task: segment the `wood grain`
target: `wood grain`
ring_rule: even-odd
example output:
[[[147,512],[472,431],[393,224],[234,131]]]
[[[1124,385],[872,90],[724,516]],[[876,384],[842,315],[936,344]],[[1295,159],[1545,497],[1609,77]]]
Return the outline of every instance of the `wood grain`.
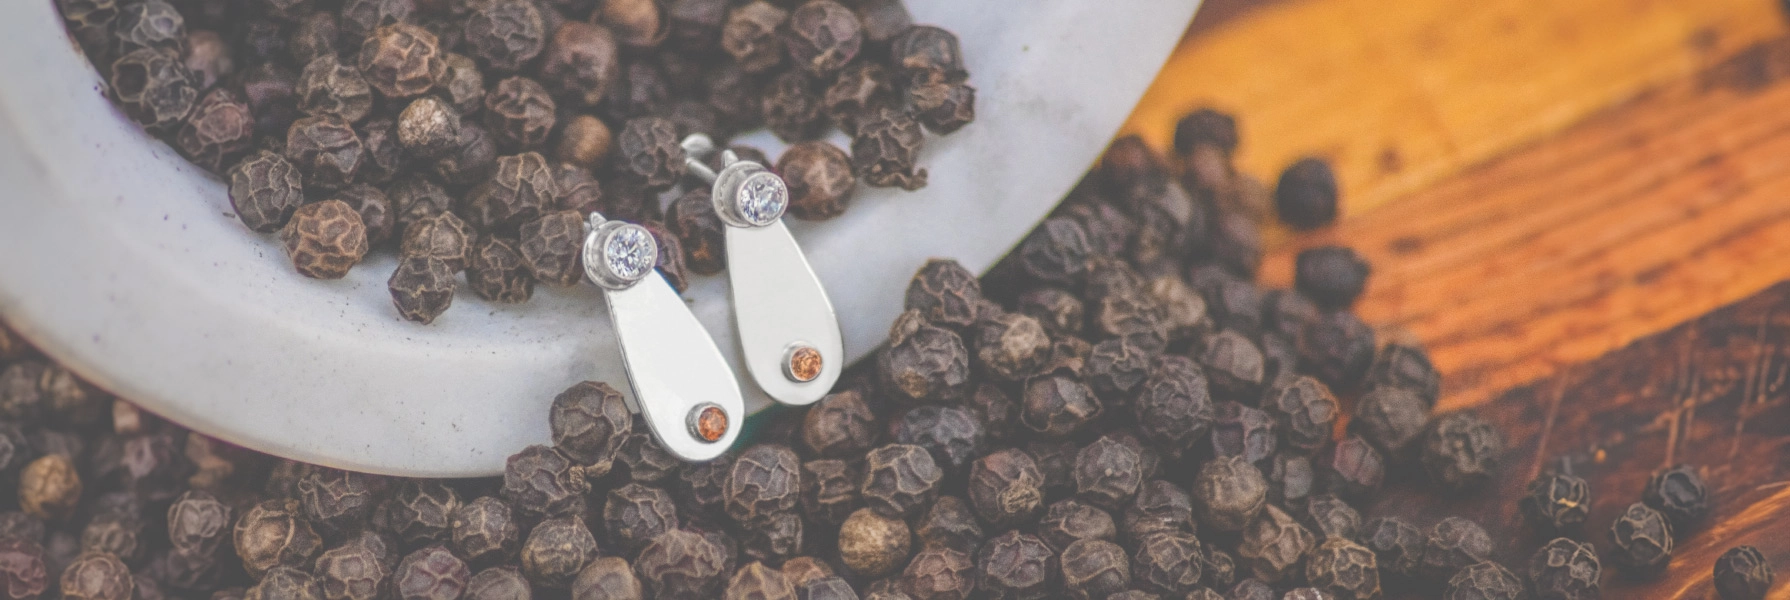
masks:
[[[1269,180],[1294,159],[1307,154],[1325,155],[1337,165],[1345,192],[1345,211],[1359,211],[1416,192],[1474,165],[1544,137],[1655,86],[1687,77],[1760,41],[1780,36],[1787,30],[1775,2],[1767,0],[1445,0],[1418,2],[1371,0],[1285,0],[1268,3],[1220,3],[1213,9],[1224,13],[1215,27],[1189,39],[1167,63],[1160,77],[1135,110],[1124,132],[1140,134],[1156,148],[1167,148],[1175,119],[1193,108],[1209,104],[1237,114],[1245,131],[1239,166]]]
[[[1513,507],[1544,460],[1554,467],[1565,464],[1590,483],[1593,503],[1587,527],[1571,536],[1594,544],[1604,562],[1604,598],[1716,598],[1710,583],[1714,561],[1725,550],[1739,544],[1755,545],[1777,566],[1790,565],[1790,283],[1783,283],[1732,305],[1541,381],[1515,389],[1478,409],[1480,414],[1503,428],[1507,450],[1499,476],[1489,489],[1454,499],[1417,491],[1416,481],[1401,481],[1367,513],[1404,515],[1424,526],[1451,514],[1472,517],[1494,533],[1499,561],[1521,574],[1531,553],[1546,541],[1523,524]],[[1607,530],[1618,514],[1638,497],[1649,473],[1672,463],[1700,465],[1710,489],[1713,513],[1701,526],[1676,533],[1674,559],[1659,578],[1640,582],[1620,575],[1611,563]],[[1771,598],[1790,598],[1790,586],[1779,582]]]
[[[1779,82],[1790,70],[1790,39],[1759,44],[1698,75],[1590,119],[1543,143],[1491,162],[1388,205],[1347,218],[1331,229],[1299,238],[1269,255],[1261,274],[1268,286],[1288,286],[1297,249],[1317,243],[1344,243],[1363,253],[1377,269],[1358,310],[1369,323],[1410,333],[1427,344],[1444,378],[1444,407],[1474,406],[1497,393],[1597,356],[1637,338],[1697,316],[1790,277],[1790,99],[1790,86]]]

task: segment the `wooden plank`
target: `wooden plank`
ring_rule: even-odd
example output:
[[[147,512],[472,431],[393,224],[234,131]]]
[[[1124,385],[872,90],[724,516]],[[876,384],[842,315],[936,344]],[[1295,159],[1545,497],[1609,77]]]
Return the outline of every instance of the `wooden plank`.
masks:
[[[1334,228],[1298,239],[1267,257],[1261,275],[1269,286],[1288,286],[1296,249],[1316,243],[1346,243],[1364,254],[1377,269],[1358,310],[1368,322],[1413,333],[1427,345],[1444,377],[1444,407],[1477,405],[1501,391],[1583,361],[1747,295],[1790,276],[1790,134],[1790,85],[1777,84],[1790,70],[1790,39],[1753,47],[1702,74],[1594,118],[1544,143],[1492,162],[1395,203],[1346,218]]]
[[[1790,283],[1783,283],[1722,309],[1545,380],[1516,389],[1481,407],[1478,413],[1502,427],[1508,449],[1497,478],[1487,490],[1452,498],[1417,491],[1415,481],[1398,481],[1367,513],[1406,515],[1425,526],[1447,515],[1469,516],[1494,533],[1499,561],[1522,574],[1530,556],[1545,540],[1525,526],[1514,507],[1542,462],[1566,463],[1591,485],[1592,506],[1586,527],[1572,537],[1594,543],[1604,563],[1603,597],[1624,599],[1717,598],[1710,583],[1714,561],[1726,549],[1742,544],[1756,545],[1780,570],[1790,563],[1790,337]],[[1674,558],[1660,578],[1640,582],[1619,576],[1610,561],[1609,527],[1619,513],[1636,500],[1651,471],[1670,464],[1700,465],[1711,493],[1712,514],[1703,524],[1676,534]],[[1790,599],[1790,586],[1779,584],[1770,597]]]
[[[1541,138],[1655,86],[1687,77],[1757,42],[1777,37],[1787,31],[1776,3],[1762,0],[1572,0],[1452,0],[1437,2],[1385,2],[1381,0],[1285,0],[1238,8],[1238,2],[1221,2],[1212,9],[1224,13],[1217,27],[1189,39],[1167,63],[1160,77],[1135,110],[1124,132],[1140,134],[1156,148],[1167,148],[1175,119],[1193,108],[1210,104],[1238,114],[1245,133],[1240,168],[1268,179],[1300,155],[1321,154],[1335,161],[1345,192],[1345,212],[1359,211],[1411,193],[1467,168]]]

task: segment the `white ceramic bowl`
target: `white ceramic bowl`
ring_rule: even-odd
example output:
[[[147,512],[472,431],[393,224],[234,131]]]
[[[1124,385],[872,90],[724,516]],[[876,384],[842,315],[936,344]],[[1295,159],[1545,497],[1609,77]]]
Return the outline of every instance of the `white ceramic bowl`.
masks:
[[[506,457],[526,445],[548,441],[546,409],[554,395],[579,380],[626,381],[595,288],[538,288],[534,300],[519,307],[486,303],[466,292],[430,327],[398,319],[385,286],[396,259],[381,253],[338,282],[297,277],[274,238],[248,232],[233,215],[223,183],[190,165],[112,108],[99,79],[65,33],[50,0],[0,1],[0,153],[0,313],[44,351],[91,381],[197,431],[263,452],[348,469],[414,476],[480,476],[500,472]],[[851,361],[882,343],[912,272],[929,257],[952,257],[978,272],[990,266],[1050,209],[1098,155],[1172,49],[1199,1],[1134,0],[1005,2],[907,0],[917,20],[957,31],[979,95],[978,120],[952,136],[931,138],[922,156],[931,184],[915,193],[861,187],[844,216],[824,223],[790,222],[837,307]],[[685,298],[741,374],[723,276],[695,278]],[[768,403],[747,377],[748,411]]]

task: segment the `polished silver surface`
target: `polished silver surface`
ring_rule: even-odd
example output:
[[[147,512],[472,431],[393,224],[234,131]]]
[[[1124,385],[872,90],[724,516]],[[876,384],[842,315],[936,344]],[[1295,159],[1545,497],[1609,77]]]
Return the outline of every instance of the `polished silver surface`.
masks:
[[[618,281],[612,267],[602,267],[615,258],[607,252],[630,228],[639,229],[638,225],[603,220],[593,213],[583,249],[587,276],[602,288],[636,406],[660,445],[673,454],[687,461],[707,461],[724,452],[737,437],[745,416],[743,397],[732,370],[707,331],[662,276],[649,267],[643,277],[630,281]],[[702,406],[718,406],[726,416],[726,431],[715,441],[702,440],[693,430],[691,418]]]
[[[725,234],[728,270],[738,336],[745,364],[756,382],[770,397],[784,404],[805,405],[817,401],[830,390],[842,371],[844,360],[843,343],[834,308],[803,253],[780,219],[762,227],[728,227]],[[797,381],[787,374],[792,345],[808,344],[820,351],[822,362],[820,375],[808,381]]]
[[[604,290],[620,290],[629,288],[653,273],[657,263],[658,249],[657,243],[650,232],[640,225],[607,220],[597,213],[591,213],[586,228],[586,238],[582,248],[582,260],[587,278]]]

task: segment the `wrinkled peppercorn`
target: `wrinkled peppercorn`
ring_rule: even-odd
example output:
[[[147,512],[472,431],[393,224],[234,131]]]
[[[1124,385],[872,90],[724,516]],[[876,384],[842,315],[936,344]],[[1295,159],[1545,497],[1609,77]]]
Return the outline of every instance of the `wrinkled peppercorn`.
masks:
[[[620,52],[614,35],[609,28],[578,21],[568,21],[554,32],[544,51],[541,76],[566,98],[586,107],[595,106],[602,101],[620,72]]]
[[[233,209],[244,225],[257,232],[268,233],[280,230],[304,201],[302,177],[299,171],[281,155],[265,150],[261,150],[243,159],[229,170],[230,183],[229,193]]]
[[[1074,377],[1058,374],[1054,374],[1031,379],[1025,384],[1021,404],[1020,421],[1030,430],[1045,437],[1056,438],[1066,437],[1082,429],[1103,413],[1103,406],[1088,386]]]
[[[582,519],[576,516],[570,516],[545,520],[533,528],[522,545],[520,554],[522,569],[532,583],[551,589],[562,589],[568,587],[577,574],[596,555],[598,548],[594,538]]]
[[[493,567],[478,572],[468,579],[462,597],[466,600],[525,600],[532,597],[530,585],[519,570],[513,567]]]
[[[764,73],[780,64],[784,56],[784,42],[778,34],[789,16],[789,12],[762,0],[757,0],[730,10],[723,27],[720,41],[721,47],[733,58],[740,68],[750,73]]]
[[[603,509],[604,526],[610,540],[633,552],[663,532],[677,527],[680,521],[675,504],[670,494],[664,490],[635,483],[631,483],[610,491]]]
[[[1277,212],[1283,222],[1297,229],[1309,230],[1324,226],[1334,221],[1338,213],[1338,185],[1330,164],[1324,159],[1307,157],[1297,161],[1282,172],[1274,193]]]
[[[1174,130],[1173,145],[1175,152],[1184,155],[1191,154],[1198,146],[1209,146],[1218,149],[1227,157],[1236,149],[1240,138],[1236,121],[1232,115],[1207,107],[1202,107],[1184,116],[1178,121]]]
[[[455,271],[444,261],[431,256],[407,256],[400,258],[398,268],[388,280],[388,290],[392,297],[394,306],[402,317],[410,321],[425,325],[430,324],[450,307],[457,282],[454,277]]]
[[[1226,330],[1208,337],[1203,344],[1204,348],[1198,359],[1208,377],[1212,393],[1221,398],[1242,401],[1252,401],[1260,396],[1265,366],[1263,355],[1258,347],[1245,336],[1235,331]]]
[[[538,218],[522,223],[519,230],[521,237],[519,249],[523,262],[535,280],[551,285],[564,286],[574,285],[583,279],[584,271],[581,259],[585,220],[578,212],[567,210],[546,213]]]
[[[915,163],[924,140],[920,124],[910,115],[895,108],[879,107],[870,110],[859,118],[850,148],[854,167],[862,181],[874,187],[898,187],[910,191],[925,187],[929,173],[923,168],[916,168]]]
[[[1484,561],[1464,568],[1453,575],[1448,581],[1443,596],[1444,600],[1521,600],[1527,596],[1522,580],[1500,565],[1494,562]]]
[[[842,522],[862,504],[858,495],[858,487],[861,482],[861,475],[852,463],[839,459],[822,459],[802,463],[802,509],[807,516],[821,523],[837,525]]]
[[[1134,496],[1143,482],[1142,458],[1136,449],[1110,435],[1102,437],[1082,449],[1076,456],[1073,473],[1078,497],[1093,504],[1110,510],[1120,507]]]
[[[1587,519],[1591,504],[1589,486],[1584,479],[1565,473],[1544,473],[1529,484],[1526,494],[1519,500],[1519,507],[1531,524],[1544,532],[1561,532],[1570,530],[1580,525]]]
[[[363,162],[364,146],[349,122],[336,116],[315,116],[295,120],[286,132],[285,157],[304,173],[305,187],[321,190],[335,190],[351,182]]]
[[[276,500],[265,501],[252,507],[236,522],[233,535],[234,547],[242,562],[244,569],[251,577],[260,577],[270,569],[281,566],[296,567],[308,565],[321,549],[322,541],[310,524],[300,515],[299,504],[296,500]]]
[[[1586,600],[1599,598],[1600,563],[1592,545],[1565,538],[1557,538],[1542,546],[1532,557],[1529,564],[1529,573],[1536,595],[1543,600]]]
[[[927,321],[938,325],[956,328],[966,327],[977,321],[978,315],[977,310],[984,300],[980,283],[975,276],[955,260],[943,259],[932,259],[919,269],[910,281],[905,294],[905,309],[918,310]]]
[[[495,236],[488,236],[481,239],[472,249],[466,272],[469,285],[478,296],[489,301],[505,303],[516,303],[525,302],[532,296],[535,280],[513,241]]]
[[[1644,503],[1665,515],[1676,529],[1689,529],[1709,513],[1708,493],[1702,477],[1696,467],[1689,465],[1679,465],[1653,474],[1643,490],[1642,499]]]
[[[314,117],[334,117],[350,123],[358,122],[365,118],[372,109],[374,99],[371,86],[358,69],[341,62],[334,54],[325,54],[305,65],[297,83],[296,92],[300,110]]]
[[[474,234],[469,226],[453,213],[444,211],[418,220],[405,228],[400,254],[405,257],[427,257],[442,260],[452,272],[458,272],[466,267],[474,238]]]
[[[777,515],[794,510],[799,505],[801,490],[800,460],[794,451],[784,446],[773,444],[761,444],[750,447],[736,457],[726,484],[725,504],[728,515],[742,524],[760,524]]]
[[[916,514],[936,497],[943,474],[927,451],[918,446],[903,444],[890,444],[872,450],[866,454],[865,474],[860,492],[867,506],[889,516],[906,517]]]
[[[642,549],[635,561],[635,570],[655,597],[711,597],[721,589],[726,566],[725,548],[702,535],[685,529],[674,529],[659,536]]]
[[[387,98],[409,98],[428,92],[445,72],[446,64],[442,59],[436,36],[422,27],[406,23],[393,23],[379,27],[368,35],[360,48],[359,65],[367,83]]]
[[[1667,517],[1662,513],[1642,503],[1633,503],[1612,524],[1609,535],[1613,549],[1612,554],[1617,564],[1637,574],[1645,575],[1660,572],[1670,560],[1674,544],[1673,529]]]
[[[115,556],[101,552],[82,553],[61,572],[60,583],[61,597],[70,600],[127,600],[133,597],[135,585],[128,567]]]
[[[1347,310],[1324,313],[1319,320],[1303,325],[1295,341],[1299,354],[1300,368],[1321,380],[1334,389],[1353,389],[1361,381],[1373,358],[1375,345],[1374,331]]]
[[[506,233],[540,217],[544,211],[552,206],[560,192],[555,175],[543,156],[531,151],[497,158],[494,169],[489,179],[465,197],[461,212],[469,224],[482,231]],[[530,242],[524,238],[521,248],[526,259],[529,254]],[[551,279],[536,273],[537,278],[544,282],[563,281],[563,279]]]
[[[674,475],[685,464],[682,460],[666,451],[653,436],[649,433],[642,417],[636,415],[634,431],[625,438],[617,455],[618,466],[625,466],[630,479],[637,482],[650,483],[660,482]]]
[[[1362,527],[1360,537],[1363,544],[1376,553],[1382,572],[1403,577],[1412,577],[1418,574],[1427,538],[1423,532],[1402,518],[1395,516],[1385,516],[1371,519]]]
[[[49,454],[38,458],[25,465],[19,476],[18,485],[18,496],[20,507],[29,515],[46,520],[61,520],[71,515],[82,497],[83,487],[82,480],[71,458],[58,454]]]
[[[1489,558],[1494,546],[1488,534],[1480,525],[1468,519],[1459,517],[1448,517],[1435,524],[1427,535],[1421,569],[1434,579],[1444,578],[1465,567]]]
[[[1504,449],[1502,436],[1495,426],[1470,412],[1455,412],[1437,419],[1426,434],[1422,444],[1422,462],[1432,481],[1452,490],[1458,491],[1481,486],[1488,482],[1499,463]]]
[[[199,90],[197,79],[175,55],[153,48],[142,48],[124,54],[112,63],[110,85],[113,95],[133,120],[153,132],[163,132],[172,130],[180,125],[198,100]]]
[[[144,524],[136,517],[128,514],[109,512],[94,516],[81,531],[80,546],[82,552],[98,552],[112,554],[128,564],[140,563],[148,541],[144,539]]]
[[[555,517],[582,513],[584,506],[583,495],[589,488],[581,468],[561,450],[533,444],[507,459],[502,490],[502,495],[512,507],[528,517]]]
[[[466,186],[480,183],[491,177],[496,167],[497,155],[497,142],[485,128],[463,117],[454,150],[434,162],[433,171],[445,183],[455,186]]]
[[[1193,591],[1202,579],[1202,554],[1200,541],[1190,534],[1170,532],[1148,537],[1138,544],[1132,562],[1134,583],[1143,589],[1167,595],[1184,595]]]
[[[1360,436],[1350,435],[1325,450],[1320,458],[1319,475],[1324,488],[1342,497],[1353,499],[1363,499],[1379,489],[1386,475],[1384,457]]]
[[[1226,401],[1215,404],[1211,438],[1215,456],[1223,457],[1238,456],[1260,469],[1272,468],[1270,462],[1278,448],[1278,435],[1276,423],[1265,411],[1238,403]]]
[[[988,541],[977,554],[979,591],[992,598],[1011,599],[1045,598],[1050,595],[1051,585],[1059,570],[1056,561],[1056,553],[1038,537],[1015,531],[1009,531]]]
[[[721,598],[728,600],[793,600],[797,598],[796,588],[785,574],[758,561],[754,561],[738,569],[729,579]]]
[[[1036,518],[1043,501],[1043,477],[1032,458],[1022,450],[1010,448],[996,451],[975,460],[969,476],[968,496],[978,515],[996,527],[1011,527],[1026,524]]]
[[[1076,541],[1083,539],[1097,539],[1115,542],[1117,538],[1117,531],[1112,516],[1107,512],[1077,499],[1066,499],[1050,504],[1037,528],[1038,535],[1055,550],[1061,551]]]
[[[296,488],[301,514],[327,539],[338,539],[362,525],[376,509],[378,499],[369,476],[359,473],[324,467],[311,467],[297,483]]]
[[[167,533],[170,544],[174,550],[192,555],[210,555],[215,553],[229,533],[232,520],[232,510],[210,493],[200,490],[188,490],[170,505],[167,515]]]
[[[846,390],[827,395],[809,409],[803,420],[802,439],[807,448],[820,456],[843,457],[867,449],[875,440],[875,416],[859,391]]]
[[[1728,549],[1717,559],[1713,572],[1714,585],[1724,600],[1755,600],[1764,598],[1774,580],[1773,566],[1756,547],[1744,545]]]
[[[1125,590],[1131,584],[1131,568],[1129,559],[1119,546],[1107,541],[1095,539],[1084,539],[1071,544],[1061,552],[1060,561],[1063,583],[1072,597],[1083,600],[1103,598]]]
[[[963,408],[929,405],[912,408],[891,424],[891,436],[896,443],[918,445],[932,454],[937,464],[947,471],[960,473],[981,452],[986,439],[980,424],[969,410]]]
[[[518,76],[500,80],[484,97],[484,124],[502,148],[513,151],[536,149],[545,143],[556,121],[556,104],[547,89],[533,79]]]
[[[1150,374],[1154,355],[1130,340],[1122,339],[1109,339],[1093,345],[1085,362],[1086,380],[1103,404],[1116,408],[1130,407],[1132,398],[1143,388]]]
[[[519,530],[509,505],[496,497],[484,496],[463,504],[451,515],[451,537],[453,548],[472,565],[487,565],[510,559],[519,548]]]
[[[578,575],[572,584],[572,599],[577,600],[639,600],[646,597],[640,580],[635,574],[632,566],[624,558],[610,556],[592,560]],[[475,586],[469,586],[469,593]],[[525,599],[530,596],[520,596]]]
[[[1196,532],[1194,499],[1190,494],[1174,484],[1164,480],[1152,480],[1144,484],[1137,495],[1125,509],[1122,516],[1122,539],[1132,545],[1159,533],[1192,533]]]
[[[464,39],[463,43],[467,51],[493,69],[506,72],[519,70],[542,51],[548,32],[541,12],[534,2],[523,0],[496,0],[475,4],[478,8],[470,13],[463,27]]]
[[[214,172],[235,160],[252,148],[254,123],[250,108],[229,90],[220,88],[212,90],[197,102],[176,136],[176,145],[186,157],[198,166]]]
[[[605,383],[587,381],[576,384],[556,396],[549,413],[549,420],[555,446],[567,456],[585,466],[587,476],[607,474],[623,438],[632,431],[633,417],[620,392]]]
[[[44,560],[44,549],[34,540],[9,537],[0,538],[0,596],[10,600],[22,600],[39,597],[49,587],[50,579]]]
[[[433,544],[446,544],[451,541],[452,515],[460,508],[461,500],[454,490],[439,481],[427,480],[408,480],[399,485],[385,504],[387,526],[407,548]]]
[[[1222,531],[1240,531],[1254,520],[1265,505],[1268,485],[1261,472],[1241,456],[1219,457],[1207,462],[1200,470],[1192,485],[1193,497],[1200,509],[1201,520],[1209,526]]]
[[[897,396],[908,401],[940,401],[960,398],[966,392],[969,381],[969,353],[958,334],[950,330],[929,324],[919,310],[909,310],[896,320],[891,329],[888,347],[878,355],[879,375]]]
[[[1332,494],[1321,494],[1311,497],[1307,502],[1305,508],[1306,520],[1319,535],[1321,539],[1339,538],[1356,541],[1361,531],[1362,519],[1360,513],[1343,500]]]
[[[911,534],[907,524],[899,519],[888,517],[866,508],[855,511],[845,520],[840,529],[838,543],[840,559],[847,568],[860,575],[867,577],[879,577],[891,574],[906,563],[911,547]]]
[[[629,120],[616,138],[616,146],[621,160],[624,173],[638,179],[650,190],[664,190],[675,184],[685,173],[685,152],[680,145],[675,125],[666,119],[655,117],[642,117]]]
[[[925,513],[915,522],[914,531],[918,544],[925,546],[936,546],[949,548],[973,555],[987,536],[978,518],[972,513],[969,503],[957,496],[940,496]]]
[[[1394,341],[1387,344],[1376,357],[1369,370],[1368,383],[1372,388],[1389,387],[1406,389],[1415,394],[1429,407],[1433,407],[1439,397],[1440,387],[1440,378],[1423,348],[1413,345]]]
[[[1158,358],[1147,381],[1135,402],[1136,417],[1145,437],[1172,452],[1184,451],[1190,448],[1208,433],[1213,413],[1211,397],[1205,372],[1192,361],[1184,357],[1169,355]]]
[[[390,567],[376,549],[364,541],[364,536],[325,551],[316,559],[315,569],[316,581],[325,598],[333,598],[359,600],[373,600],[380,597],[387,590]]]
[[[1331,538],[1314,548],[1306,561],[1306,579],[1311,585],[1332,595],[1339,600],[1367,600],[1380,597],[1381,589],[1376,555],[1370,550],[1348,539]]]
[[[1254,577],[1265,582],[1279,582],[1290,574],[1297,573],[1305,555],[1316,543],[1315,535],[1279,508],[1268,504],[1255,520],[1245,527],[1237,551],[1242,566],[1246,566]]]
[[[1428,422],[1428,405],[1415,393],[1404,388],[1392,387],[1376,387],[1363,394],[1357,401],[1353,418],[1348,427],[1389,457],[1399,456],[1421,433]]]
[[[761,111],[767,128],[783,141],[793,143],[814,139],[822,133],[826,124],[823,111],[823,92],[820,83],[804,72],[791,70],[780,73],[767,82],[761,102]]]

